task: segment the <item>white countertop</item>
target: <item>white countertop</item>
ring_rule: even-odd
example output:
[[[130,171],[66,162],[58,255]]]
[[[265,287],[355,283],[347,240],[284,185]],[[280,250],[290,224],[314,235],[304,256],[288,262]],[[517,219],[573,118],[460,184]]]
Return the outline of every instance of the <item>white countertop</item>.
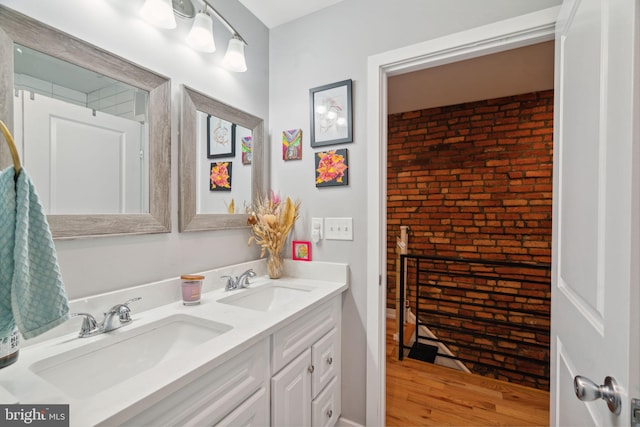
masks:
[[[100,321],[102,317],[99,310],[84,310],[91,306],[100,306],[102,312],[115,302],[123,302],[137,294],[153,296],[159,301],[169,297],[172,301],[152,307],[147,306],[141,311],[137,302],[131,305],[133,322],[117,330],[87,338],[77,338],[80,320],[71,320],[65,324],[73,323],[73,332],[62,335],[51,333],[52,337],[21,348],[18,361],[0,371],[0,399],[6,403],[43,404],[70,404],[70,421],[72,426],[84,426],[98,424],[117,414],[119,418],[126,419],[190,382],[193,378],[241,352],[316,306],[347,290],[349,273],[347,264],[285,261],[287,277],[276,280],[279,285],[293,284],[313,288],[282,308],[270,311],[257,311],[217,302],[219,299],[248,290],[225,291],[219,277],[224,274],[236,275],[248,267],[254,268],[259,275],[264,273],[264,260],[202,272],[206,276],[201,305],[185,306],[180,299],[179,278],[163,281],[164,288],[158,283],[70,302],[72,311],[89,311]],[[91,395],[74,399],[33,372],[30,367],[38,361],[94,343],[106,344],[120,335],[169,316],[181,314],[230,325],[232,329],[199,345],[185,357],[176,357],[165,361],[105,390],[97,390]],[[262,286],[272,281],[265,275],[251,279],[250,289]],[[104,370],[115,369],[107,365]],[[168,295],[157,296],[163,292]]]

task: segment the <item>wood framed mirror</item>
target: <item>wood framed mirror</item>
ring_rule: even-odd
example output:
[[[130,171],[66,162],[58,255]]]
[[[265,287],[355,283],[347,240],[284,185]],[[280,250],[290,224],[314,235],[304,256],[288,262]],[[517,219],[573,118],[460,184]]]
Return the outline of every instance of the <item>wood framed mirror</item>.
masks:
[[[179,231],[195,231],[247,227],[246,208],[266,192],[267,184],[264,174],[264,125],[262,119],[237,109],[186,86],[183,86],[180,131],[179,198]],[[217,165],[224,165],[225,177],[219,184],[223,188],[217,188],[211,177],[213,168]],[[250,165],[246,163],[246,153],[243,140],[250,133],[251,149]],[[229,138],[229,143],[234,145],[215,148],[217,130],[224,130],[218,142],[228,144],[221,139]],[[237,178],[244,171],[245,178],[234,181],[231,176],[231,169]],[[241,172],[240,168],[250,170],[250,179],[246,178],[246,170]],[[211,201],[207,202],[207,192],[211,192]],[[242,187],[239,192],[235,189],[239,182]]]
[[[0,5],[0,117],[14,133],[14,104],[17,92],[14,74],[14,53],[23,47],[90,71],[148,93],[148,103],[144,106],[146,121],[143,127],[149,131],[144,137],[147,141],[148,152],[140,153],[140,157],[148,156],[147,171],[141,181],[149,184],[143,191],[145,200],[141,209],[134,214],[121,207],[107,213],[54,213],[48,213],[47,218],[54,239],[63,239],[128,234],[140,234],[169,232],[171,228],[170,201],[170,147],[171,143],[170,122],[170,80],[120,57],[58,30],[4,6]],[[7,144],[0,144],[0,165],[2,169],[12,163]],[[29,159],[24,159],[25,170],[29,171]],[[105,161],[96,153],[97,161]],[[85,179],[81,176],[76,176],[77,181]],[[123,172],[121,179],[126,180]]]

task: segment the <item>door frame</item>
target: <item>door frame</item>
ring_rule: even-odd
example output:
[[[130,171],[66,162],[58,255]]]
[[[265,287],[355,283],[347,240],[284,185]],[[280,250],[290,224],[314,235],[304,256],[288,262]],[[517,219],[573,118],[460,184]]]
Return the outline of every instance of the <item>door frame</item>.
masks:
[[[366,425],[384,425],[386,410],[385,326],[386,308],[386,253],[386,203],[387,107],[387,81],[388,77],[504,51],[555,39],[555,24],[560,7],[556,6],[472,29],[368,57],[367,70],[367,127],[368,139],[374,143],[367,155],[367,176],[369,184],[367,207],[368,216],[367,223],[367,297],[366,334],[367,349],[366,372]]]

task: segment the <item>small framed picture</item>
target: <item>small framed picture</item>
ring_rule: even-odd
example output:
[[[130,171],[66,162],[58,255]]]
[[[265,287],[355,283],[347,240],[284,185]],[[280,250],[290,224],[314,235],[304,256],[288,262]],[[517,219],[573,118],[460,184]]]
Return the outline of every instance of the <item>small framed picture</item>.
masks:
[[[216,162],[210,164],[210,191],[231,191],[232,167],[232,162]]]
[[[235,157],[235,129],[236,125],[230,122],[211,115],[207,115],[207,158]]]
[[[348,149],[338,149],[324,152],[318,152],[315,156],[315,165],[316,187],[319,188],[325,187],[348,186],[349,167],[348,160]]]
[[[298,160],[302,159],[302,129],[283,130],[282,139],[282,148],[283,160]]]
[[[292,241],[292,256],[293,260],[307,261],[311,261],[311,243],[308,241]]]
[[[310,89],[311,146],[316,147],[353,142],[352,103],[352,80],[349,79],[335,83],[322,86]]]
[[[243,127],[239,125],[237,125],[234,130],[235,140],[235,146],[241,146],[241,157],[243,165],[251,165],[252,161],[252,130]]]

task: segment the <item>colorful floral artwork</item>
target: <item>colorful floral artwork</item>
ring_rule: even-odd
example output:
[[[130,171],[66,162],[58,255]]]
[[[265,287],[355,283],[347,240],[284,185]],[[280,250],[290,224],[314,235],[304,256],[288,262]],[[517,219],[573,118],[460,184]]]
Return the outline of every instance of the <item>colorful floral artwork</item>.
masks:
[[[211,163],[210,174],[210,191],[231,191],[232,163],[233,162],[217,162],[215,163]]]
[[[316,187],[340,186],[344,186],[348,185],[348,149],[339,149],[316,153],[315,163],[316,173]]]
[[[302,129],[283,130],[282,139],[282,148],[283,160],[300,160],[302,157]]]

